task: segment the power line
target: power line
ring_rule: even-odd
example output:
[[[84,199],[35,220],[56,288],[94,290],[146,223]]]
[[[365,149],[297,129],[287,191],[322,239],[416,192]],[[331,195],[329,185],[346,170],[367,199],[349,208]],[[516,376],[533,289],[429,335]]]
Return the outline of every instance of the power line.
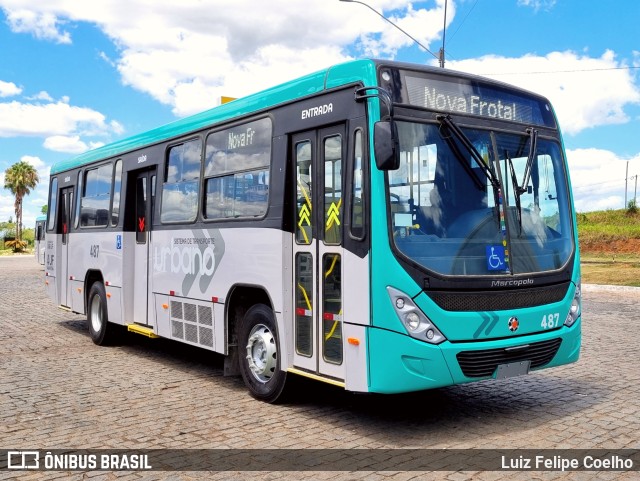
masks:
[[[602,185],[612,183],[620,183],[625,181],[625,179],[619,179],[617,180],[610,180],[596,183],[588,184],[577,184],[575,180],[573,182],[574,190],[593,187],[594,186]]]
[[[479,0],[476,0],[472,6],[468,9],[465,15],[458,25],[456,29],[449,37],[450,42],[460,29],[466,20],[477,4]]]
[[[621,67],[595,68],[589,69],[558,70],[550,71],[524,72],[497,73],[484,73],[478,75],[491,76],[514,75],[528,75],[545,74],[568,73],[590,72],[601,71],[623,70],[640,69],[640,66],[623,66]]]

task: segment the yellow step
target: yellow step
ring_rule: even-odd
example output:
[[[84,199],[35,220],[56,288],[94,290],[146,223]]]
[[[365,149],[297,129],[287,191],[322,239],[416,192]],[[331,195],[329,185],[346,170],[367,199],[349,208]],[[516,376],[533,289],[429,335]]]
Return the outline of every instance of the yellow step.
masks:
[[[154,333],[152,328],[147,327],[137,324],[127,324],[127,330],[150,338],[159,338],[159,336]]]

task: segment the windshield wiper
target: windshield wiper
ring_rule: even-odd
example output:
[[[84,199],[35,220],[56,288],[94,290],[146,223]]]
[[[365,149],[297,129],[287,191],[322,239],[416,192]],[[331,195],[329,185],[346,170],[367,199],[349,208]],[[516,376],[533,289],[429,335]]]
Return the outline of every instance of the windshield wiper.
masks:
[[[527,189],[522,190],[518,185],[517,177],[515,171],[512,160],[510,156],[508,151],[505,151],[505,157],[510,169],[511,180],[515,195],[514,195],[516,206],[516,211],[519,228],[519,234],[522,235],[522,212],[521,201],[520,197]]]
[[[449,115],[438,115],[437,120],[449,130],[470,154],[487,178],[491,184],[495,194],[500,188],[500,183],[494,171],[489,163],[485,161],[475,147],[462,131],[453,121]],[[454,152],[459,159],[481,188],[483,187],[479,180],[473,171],[460,156],[460,153],[456,146],[453,147]]]
[[[530,141],[530,148],[524,172],[522,184],[518,186],[517,179],[514,185],[515,190],[517,195],[515,197],[519,199],[519,196],[523,194],[528,191],[528,186],[531,174],[532,167],[533,161],[536,155],[537,147],[537,141],[538,131],[531,127],[526,129],[526,131],[529,135]]]

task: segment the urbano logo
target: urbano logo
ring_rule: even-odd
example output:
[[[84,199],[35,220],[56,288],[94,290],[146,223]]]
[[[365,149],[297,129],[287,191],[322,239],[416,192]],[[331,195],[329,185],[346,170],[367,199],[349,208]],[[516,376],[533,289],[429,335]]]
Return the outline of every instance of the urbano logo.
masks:
[[[7,456],[7,469],[24,470],[38,470],[40,466],[39,459],[39,451],[8,451]]]
[[[171,238],[171,247],[155,247],[154,264],[154,269],[158,272],[165,272],[189,274],[191,275],[200,274],[207,276],[213,275],[216,266],[214,248],[215,247],[213,239],[207,238]]]

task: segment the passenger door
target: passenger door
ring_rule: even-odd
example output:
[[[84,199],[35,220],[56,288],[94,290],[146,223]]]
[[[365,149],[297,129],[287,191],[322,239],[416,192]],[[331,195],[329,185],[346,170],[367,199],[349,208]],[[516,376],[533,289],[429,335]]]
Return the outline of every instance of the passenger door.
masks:
[[[60,271],[58,274],[58,280],[60,288],[60,305],[69,307],[71,302],[71,283],[69,277],[69,271],[68,267],[69,261],[69,233],[71,226],[71,217],[74,187],[62,188],[60,192],[59,231],[61,235],[60,266]]]
[[[150,264],[149,260],[150,252],[151,231],[155,201],[156,169],[149,169],[135,173],[135,221],[136,231],[134,253],[134,270],[133,322],[144,325],[153,324],[149,322],[150,308]]]
[[[293,255],[294,277],[294,365],[307,371],[341,380],[345,376],[342,320],[343,316],[342,306],[343,210],[345,139],[345,125],[338,126],[303,132],[292,137],[292,151],[295,168],[295,215]]]

